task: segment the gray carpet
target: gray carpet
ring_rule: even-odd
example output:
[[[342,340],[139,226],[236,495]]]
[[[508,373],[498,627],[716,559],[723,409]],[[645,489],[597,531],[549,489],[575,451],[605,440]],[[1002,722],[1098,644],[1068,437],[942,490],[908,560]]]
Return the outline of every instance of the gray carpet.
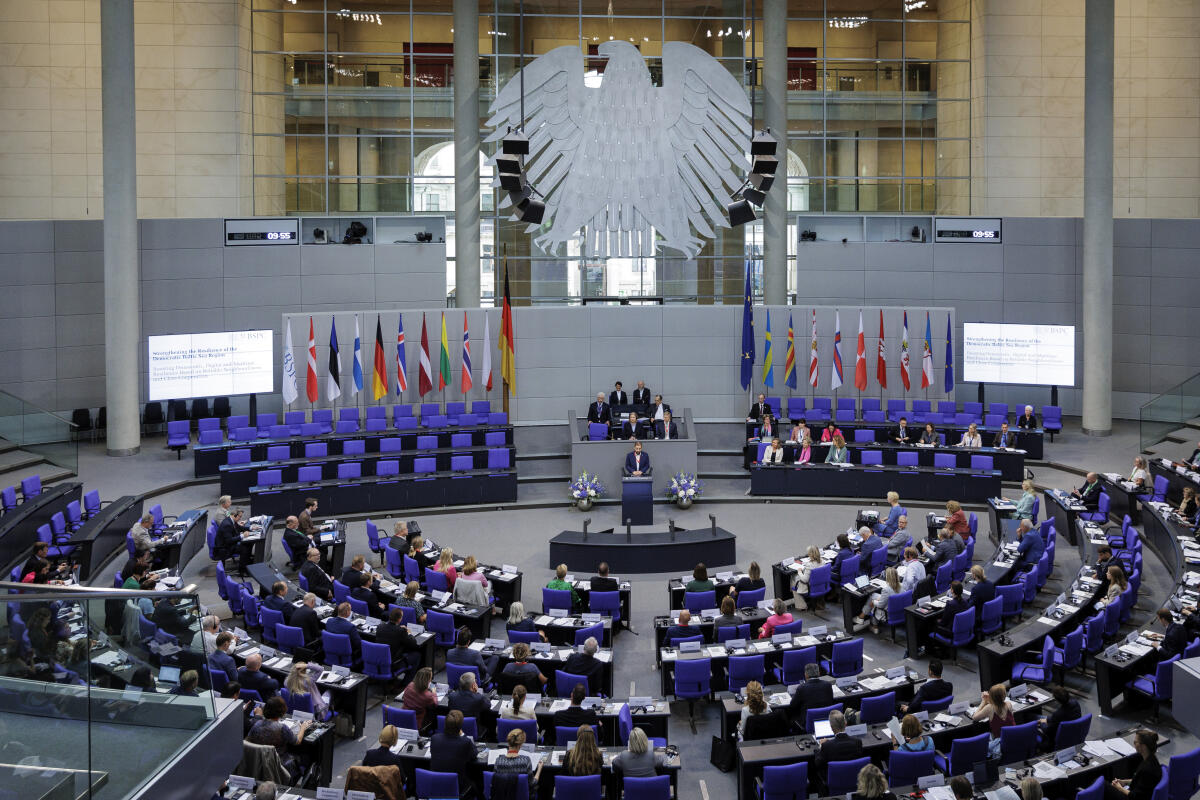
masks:
[[[686,512],[658,505],[655,517],[663,528],[669,515],[683,528],[707,527],[709,513],[738,536],[738,562],[741,567],[756,559],[766,574],[773,562],[802,552],[809,544],[824,544],[850,525],[863,502],[767,502],[740,496],[733,483],[716,494],[733,502],[701,502]],[[559,506],[476,513],[446,512],[402,515],[404,519],[419,518],[423,529],[438,542],[453,547],[457,555],[476,554],[482,561],[516,564],[524,573],[523,601],[528,609],[540,608],[540,588],[551,576],[545,542],[562,529],[579,529],[582,516],[563,501]],[[621,633],[616,640],[615,695],[657,694],[658,676],[654,669],[651,619],[668,608],[666,582],[674,573],[623,576],[632,579],[633,633]],[[81,456],[81,474],[88,488],[101,487],[105,498],[191,476],[189,460],[180,462],[150,441],[139,458],[119,461],[120,470],[89,445]],[[688,731],[686,704],[675,704],[669,740],[680,747],[682,758],[681,797],[729,797],[736,791],[734,775],[721,773],[708,764],[710,737],[720,732],[716,706],[702,708],[696,736]],[[1092,439],[1079,435],[1076,419],[1054,444],[1047,443],[1046,459],[1081,467],[1125,472],[1137,449],[1137,424],[1118,422],[1112,439]],[[335,751],[335,786],[340,786],[347,767],[356,763],[374,742],[380,728],[379,695],[374,695],[363,740],[341,742]],[[1149,553],[1141,600],[1132,623],[1141,626],[1170,588]],[[1044,605],[1069,583],[1079,566],[1077,555],[1071,547],[1060,547],[1054,573],[1038,601]],[[158,499],[169,513],[215,502],[215,485],[186,487]],[[966,652],[959,667],[948,665],[946,677],[956,685],[958,699],[976,699],[978,691],[974,652]],[[208,559],[199,556],[184,576],[199,585],[202,601],[228,615],[216,592]],[[867,634],[865,651],[869,666],[888,666],[903,662],[903,648]],[[1143,713],[1119,713],[1113,718],[1100,717],[1092,699],[1084,699],[1085,711],[1096,712],[1091,735],[1102,735],[1142,719]],[[1073,485],[1079,481],[1074,475],[1033,464],[1039,486]],[[565,488],[554,483],[521,487],[521,500],[564,498]],[[600,506],[589,512],[594,530],[619,525],[617,506]],[[351,523],[348,553],[367,552],[364,523]],[[1165,754],[1195,748],[1196,738],[1171,729],[1172,742]],[[1090,680],[1073,674],[1068,685],[1084,696],[1090,691]],[[981,536],[976,558],[983,561],[991,556],[991,545]],[[908,503],[918,517],[936,504]],[[571,569],[580,574],[591,572],[595,565],[571,564]],[[825,611],[825,622],[840,621],[840,610]],[[110,585],[112,568],[95,580],[98,585]],[[392,519],[374,518],[375,523],[390,530]],[[811,624],[823,624],[814,613],[805,612]]]

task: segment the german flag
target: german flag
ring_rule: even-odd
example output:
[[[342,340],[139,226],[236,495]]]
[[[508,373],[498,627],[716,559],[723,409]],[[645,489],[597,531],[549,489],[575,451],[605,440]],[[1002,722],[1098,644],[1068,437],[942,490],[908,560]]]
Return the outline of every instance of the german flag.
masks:
[[[513,325],[510,289],[507,265],[505,260],[505,272],[502,314],[502,325],[498,342],[501,353],[501,376],[510,393],[515,397],[515,338]]]
[[[388,395],[388,385],[387,370],[382,337],[381,321],[377,314],[377,327],[374,354],[374,365],[372,387],[374,400],[377,401]]]

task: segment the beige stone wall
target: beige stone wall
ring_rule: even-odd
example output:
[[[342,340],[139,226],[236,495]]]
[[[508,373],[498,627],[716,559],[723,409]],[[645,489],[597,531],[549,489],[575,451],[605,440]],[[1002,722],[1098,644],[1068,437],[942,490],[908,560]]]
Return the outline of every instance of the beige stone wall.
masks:
[[[251,213],[251,168],[250,19],[248,0],[144,0],[134,3],[135,11],[139,217],[209,217]],[[0,181],[0,218],[55,219],[102,218],[102,189],[99,0],[0,0]]]
[[[975,60],[972,207],[973,213],[1018,216],[1082,216],[1083,204],[1084,0],[974,0]],[[1114,214],[1119,217],[1195,217],[1200,215],[1200,4],[1194,0],[1116,0],[1114,140]]]

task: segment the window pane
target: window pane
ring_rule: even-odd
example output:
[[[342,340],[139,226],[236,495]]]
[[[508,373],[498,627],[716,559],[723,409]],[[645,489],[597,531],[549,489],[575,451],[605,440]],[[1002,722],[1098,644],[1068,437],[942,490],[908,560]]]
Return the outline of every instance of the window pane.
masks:
[[[347,8],[325,15],[325,21],[328,27],[327,37],[328,51],[333,52],[358,53],[407,53],[405,45],[410,41],[412,34],[410,17],[406,14],[388,14],[373,10]]]
[[[826,26],[825,41],[825,57],[833,59],[900,59],[903,38],[901,22],[880,22],[868,21],[867,11],[844,16],[830,16]]]
[[[846,94],[855,92],[898,95],[901,91],[903,74],[900,61],[876,61],[870,62],[856,61],[827,61],[824,66],[823,85],[825,92]]]
[[[863,101],[847,102],[830,100],[826,106],[828,135],[832,137],[899,137],[901,133],[901,104],[897,102],[883,102]]]
[[[955,140],[939,140],[935,142],[937,163],[936,168],[936,176],[941,177],[970,177],[970,141],[966,139],[957,139]]]

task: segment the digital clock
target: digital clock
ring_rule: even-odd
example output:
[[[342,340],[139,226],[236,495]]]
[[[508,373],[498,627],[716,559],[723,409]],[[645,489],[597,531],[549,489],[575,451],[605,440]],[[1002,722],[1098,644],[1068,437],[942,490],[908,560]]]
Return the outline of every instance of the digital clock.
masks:
[[[264,218],[260,219],[225,219],[225,246],[235,246],[293,245],[299,242],[299,230],[298,221],[294,218]]]
[[[1001,242],[1001,219],[964,218],[936,218],[934,242],[976,242],[997,243]]]

